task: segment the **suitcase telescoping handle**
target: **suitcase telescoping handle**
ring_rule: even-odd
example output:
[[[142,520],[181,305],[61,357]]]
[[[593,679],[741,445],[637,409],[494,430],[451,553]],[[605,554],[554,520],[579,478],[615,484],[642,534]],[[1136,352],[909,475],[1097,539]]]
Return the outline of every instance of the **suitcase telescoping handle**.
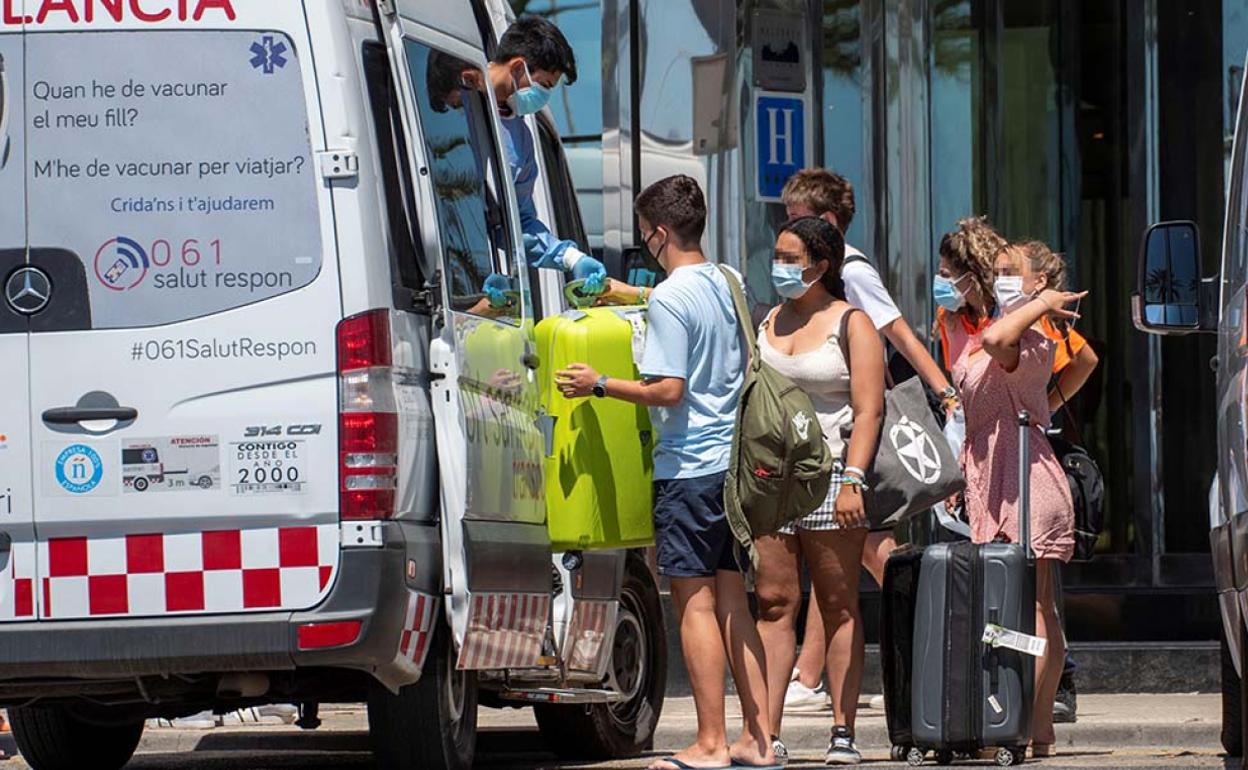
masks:
[[[1019,538],[1025,558],[1031,559],[1030,522],[1031,512],[1030,498],[1031,456],[1030,448],[1031,418],[1030,413],[1024,410],[1018,413],[1019,439]]]

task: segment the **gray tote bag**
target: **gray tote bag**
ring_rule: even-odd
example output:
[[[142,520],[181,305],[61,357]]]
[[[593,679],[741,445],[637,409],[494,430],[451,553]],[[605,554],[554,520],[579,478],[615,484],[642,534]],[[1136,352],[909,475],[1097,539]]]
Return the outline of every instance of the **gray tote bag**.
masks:
[[[872,529],[888,528],[932,507],[966,487],[959,463],[928,403],[923,384],[917,375],[885,391],[884,414],[874,459],[866,471],[867,490],[864,494],[866,515]],[[854,311],[845,312],[841,322],[839,342],[848,367],[850,357],[847,336],[848,320]],[[842,429],[847,454],[851,431],[851,425]]]

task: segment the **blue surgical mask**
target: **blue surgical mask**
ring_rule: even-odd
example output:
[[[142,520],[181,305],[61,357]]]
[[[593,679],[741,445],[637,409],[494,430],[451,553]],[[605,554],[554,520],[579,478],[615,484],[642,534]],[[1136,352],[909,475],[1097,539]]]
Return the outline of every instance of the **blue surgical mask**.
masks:
[[[957,281],[938,275],[933,279],[933,298],[938,305],[948,311],[955,312],[965,306],[966,302],[964,294],[957,286]]]
[[[530,115],[539,112],[549,103],[553,90],[545,86],[533,79],[525,62],[525,73],[531,85],[523,87],[518,87],[508,99],[508,105],[516,115]]]
[[[1023,291],[1023,278],[1019,276],[1001,276],[996,278],[994,285],[994,295],[1001,315],[1007,314],[1028,300]]]
[[[795,299],[804,295],[815,282],[815,280],[807,282],[802,279],[803,269],[800,265],[773,262],[772,269],[772,279],[773,285],[779,295],[787,299]]]

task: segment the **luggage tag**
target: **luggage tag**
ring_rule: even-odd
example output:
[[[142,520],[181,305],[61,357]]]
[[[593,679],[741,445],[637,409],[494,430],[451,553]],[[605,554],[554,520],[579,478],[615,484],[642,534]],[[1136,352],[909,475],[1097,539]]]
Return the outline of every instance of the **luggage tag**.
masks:
[[[644,354],[646,333],[646,322],[644,314],[638,311],[629,312],[627,319],[632,327],[632,352],[635,366],[640,368]]]
[[[985,626],[982,642],[996,648],[1003,647],[1036,657],[1043,656],[1048,641],[1042,638],[1007,629],[999,625],[990,623]]]

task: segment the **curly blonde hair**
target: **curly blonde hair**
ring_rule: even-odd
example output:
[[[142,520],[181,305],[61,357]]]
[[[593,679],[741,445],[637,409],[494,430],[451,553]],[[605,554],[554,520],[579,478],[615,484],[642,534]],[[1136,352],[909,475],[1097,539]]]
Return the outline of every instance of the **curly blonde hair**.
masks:
[[[1043,242],[1036,240],[1029,240],[1006,246],[1003,250],[1027,260],[1030,273],[1045,275],[1046,279],[1046,288],[1058,291],[1065,291],[1067,287],[1067,266],[1063,255],[1054,252]]]
[[[994,260],[999,251],[1007,245],[1007,241],[988,223],[985,216],[963,218],[958,221],[956,229],[942,236],[938,254],[956,271],[970,275],[982,298],[987,302],[991,302],[993,297],[994,271]],[[961,311],[975,315],[975,309],[968,305]]]

